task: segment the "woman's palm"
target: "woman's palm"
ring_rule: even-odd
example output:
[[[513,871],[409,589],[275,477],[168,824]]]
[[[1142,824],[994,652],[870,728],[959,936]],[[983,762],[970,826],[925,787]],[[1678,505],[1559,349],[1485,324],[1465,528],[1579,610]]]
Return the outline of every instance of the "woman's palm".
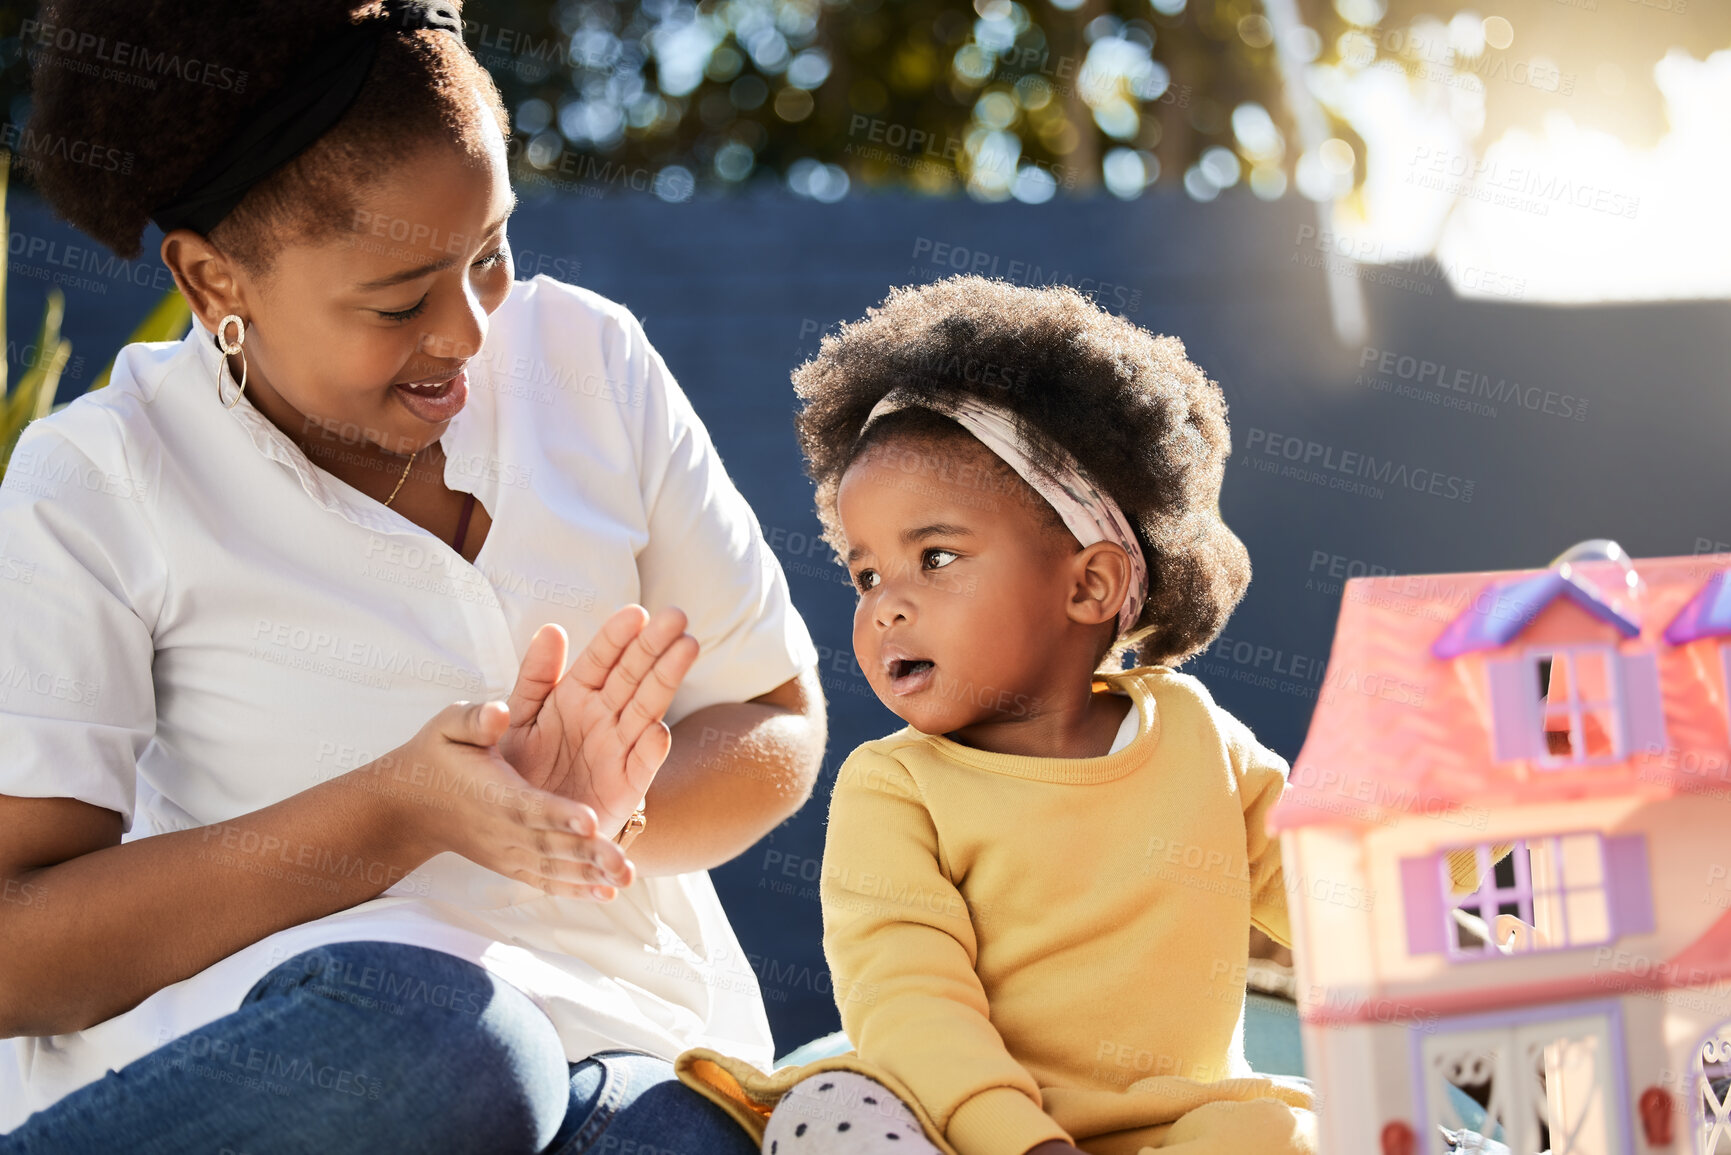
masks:
[[[696,640],[684,632],[686,617],[679,609],[666,609],[651,617],[643,608],[632,604],[611,615],[568,671],[564,667],[569,639],[557,625],[543,626],[530,642],[509,700],[510,722],[498,750],[530,785],[580,801],[595,810],[601,836],[613,837],[645,795],[670,748],[671,734],[662,717],[699,651]]]

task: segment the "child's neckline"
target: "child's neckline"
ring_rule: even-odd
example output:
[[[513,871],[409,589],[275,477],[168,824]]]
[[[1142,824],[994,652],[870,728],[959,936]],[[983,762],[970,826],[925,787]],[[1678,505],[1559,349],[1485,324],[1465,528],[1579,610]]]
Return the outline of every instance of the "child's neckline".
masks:
[[[1137,718],[1137,733],[1128,745],[1096,757],[1068,758],[998,753],[967,746],[941,735],[926,735],[927,739],[948,757],[974,767],[1019,778],[1065,784],[1094,784],[1112,781],[1128,774],[1144,761],[1153,744],[1159,741],[1160,721],[1157,704],[1148,683],[1151,667],[1097,676],[1110,690],[1129,695],[1132,705],[1130,716]]]
[[[1115,753],[1129,745],[1141,731],[1140,712],[1136,706],[1135,700],[1131,698],[1124,716],[1109,746],[1107,754]],[[1118,690],[1104,691],[1116,696],[1129,696]]]

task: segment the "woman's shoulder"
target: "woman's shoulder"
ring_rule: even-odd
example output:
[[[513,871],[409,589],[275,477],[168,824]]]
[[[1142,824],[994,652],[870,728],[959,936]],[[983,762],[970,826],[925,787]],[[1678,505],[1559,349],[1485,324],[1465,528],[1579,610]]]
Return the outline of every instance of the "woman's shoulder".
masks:
[[[159,412],[160,385],[188,355],[186,340],[166,342],[134,343],[124,346],[117,355],[107,385],[82,393],[54,411],[27,424],[17,442],[5,473],[9,489],[43,490],[39,483],[77,481],[80,488],[111,492],[120,487],[142,499],[149,487],[144,479],[154,471],[166,419]],[[67,469],[83,470],[86,461],[92,475],[68,478]]]
[[[616,403],[642,401],[650,347],[641,322],[626,306],[591,289],[539,275],[514,283],[510,294],[492,315],[479,358],[486,369],[498,377],[505,393],[545,401],[560,393]]]
[[[544,273],[513,284],[510,294],[493,315],[488,339],[496,329],[517,345],[528,339],[549,349],[576,354],[606,354],[618,340],[643,340],[643,325],[628,307],[591,289],[558,280]]]
[[[505,317],[516,311],[532,311],[560,313],[568,317],[588,315],[600,320],[618,321],[632,316],[625,306],[589,288],[562,281],[543,273],[513,283],[511,291],[496,313],[495,317]]]

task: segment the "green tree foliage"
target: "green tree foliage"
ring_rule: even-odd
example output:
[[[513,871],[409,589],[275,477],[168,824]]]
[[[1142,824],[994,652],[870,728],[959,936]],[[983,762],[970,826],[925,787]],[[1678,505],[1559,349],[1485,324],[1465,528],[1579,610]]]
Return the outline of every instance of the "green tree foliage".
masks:
[[[1563,83],[1581,79],[1567,107],[1623,136],[1652,136],[1660,127],[1649,65],[1670,45],[1701,55],[1725,44],[1731,6],[1703,0],[1260,0],[465,0],[466,41],[499,82],[515,119],[512,175],[523,184],[578,195],[652,192],[672,201],[768,179],[823,200],[879,187],[1000,201],[1106,190],[1130,197],[1158,179],[1205,198],[1242,181],[1267,199],[1300,191],[1319,199],[1342,195],[1363,173],[1362,144],[1327,97],[1342,75],[1384,65],[1451,84],[1468,72],[1492,79],[1486,127],[1536,122],[1555,95],[1541,84],[1493,82],[1553,62]],[[29,75],[19,28],[36,14],[32,0],[0,0],[0,91],[10,132],[27,116]],[[1476,28],[1487,15],[1516,30],[1513,44],[1472,44],[1449,30]],[[1300,133],[1296,94],[1320,115],[1321,132]]]
[[[678,200],[696,189],[780,178],[802,193],[827,200],[862,187],[908,187],[924,193],[1035,200],[1101,187],[1130,196],[1155,179],[1179,181],[1206,156],[1215,187],[1236,182],[1259,161],[1269,173],[1291,167],[1278,119],[1280,82],[1271,29],[1259,0],[857,0],[840,4],[816,0],[557,0],[472,0],[465,8],[470,45],[499,81],[517,118],[520,176],[571,192],[646,188]],[[1233,112],[1249,103],[1251,120],[1266,127],[1258,157],[1243,153],[1233,131]],[[1313,58],[1321,37],[1308,32]]]

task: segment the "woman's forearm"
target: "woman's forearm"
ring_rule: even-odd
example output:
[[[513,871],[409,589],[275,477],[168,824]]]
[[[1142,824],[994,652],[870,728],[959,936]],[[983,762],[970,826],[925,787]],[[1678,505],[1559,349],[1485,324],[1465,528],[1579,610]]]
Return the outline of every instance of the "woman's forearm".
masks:
[[[822,760],[827,727],[822,692],[815,671],[809,670],[775,690],[746,702],[715,705],[696,711],[672,727],[673,745],[649,792],[647,802],[648,826],[629,848],[630,857],[643,875],[667,875],[712,867],[736,857],[802,806],[811,794]]]
[[[405,800],[389,793],[388,778],[375,763],[228,822],[120,843],[120,815],[69,799],[6,798],[0,801],[0,827],[7,835],[0,871],[7,901],[0,902],[0,1036],[49,1035],[80,1030],[124,1012],[154,993],[277,931],[356,905],[383,892],[429,857],[400,839]]]
[[[439,851],[427,841],[424,808],[452,805],[437,787],[419,783],[420,762],[393,768],[390,756],[228,822],[121,843],[121,816],[72,799],[0,797],[0,1036],[67,1034],[104,1021],[268,935],[375,898]],[[713,866],[736,856],[799,807],[811,793],[821,761],[826,726],[816,674],[809,672],[752,701],[700,709],[674,727],[674,746],[649,792],[650,825],[629,851],[644,874],[671,874]]]

